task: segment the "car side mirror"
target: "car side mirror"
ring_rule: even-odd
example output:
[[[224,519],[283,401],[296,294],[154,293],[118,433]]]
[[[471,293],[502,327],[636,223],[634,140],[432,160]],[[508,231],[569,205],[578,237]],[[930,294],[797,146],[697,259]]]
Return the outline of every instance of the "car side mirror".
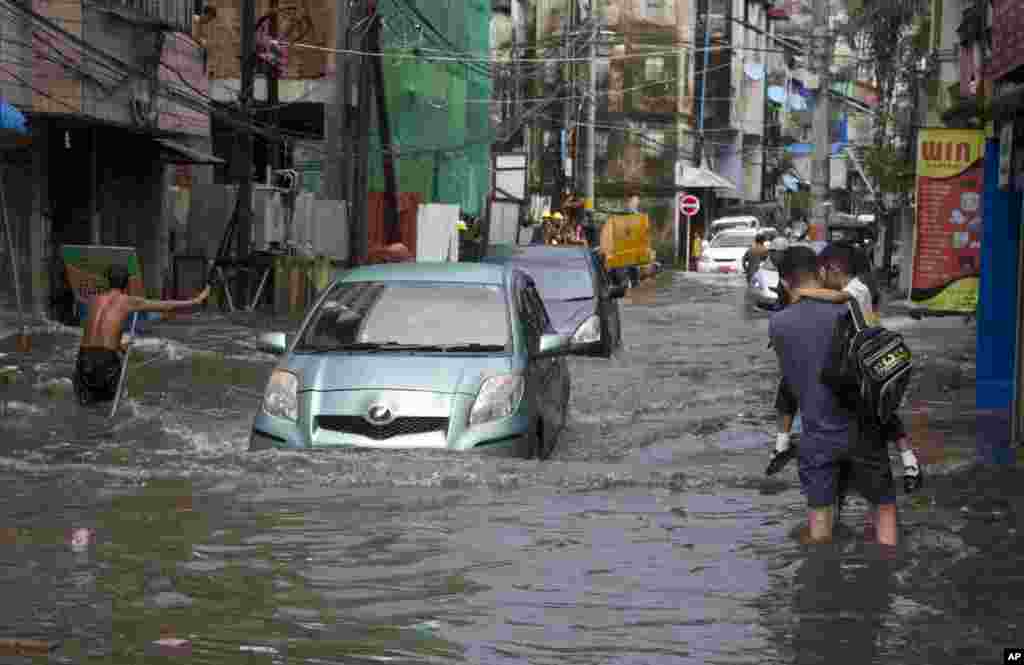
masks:
[[[612,299],[620,299],[624,297],[626,293],[626,288],[622,285],[615,285],[610,288],[610,295]]]
[[[262,333],[259,338],[259,345],[265,350],[273,354],[282,355],[286,352],[290,341],[287,335],[283,332]]]
[[[545,334],[540,337],[539,346],[537,352],[532,355],[536,358],[548,358],[568,354],[571,349],[571,336],[567,335],[553,334]]]

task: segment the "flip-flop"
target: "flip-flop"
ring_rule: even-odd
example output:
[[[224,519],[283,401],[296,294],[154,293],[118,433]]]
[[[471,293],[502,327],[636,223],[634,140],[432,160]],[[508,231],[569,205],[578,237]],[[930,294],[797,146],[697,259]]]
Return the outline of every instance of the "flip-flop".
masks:
[[[784,451],[776,453],[771,459],[765,473],[769,476],[774,475],[781,471],[796,454],[796,446],[791,446]]]

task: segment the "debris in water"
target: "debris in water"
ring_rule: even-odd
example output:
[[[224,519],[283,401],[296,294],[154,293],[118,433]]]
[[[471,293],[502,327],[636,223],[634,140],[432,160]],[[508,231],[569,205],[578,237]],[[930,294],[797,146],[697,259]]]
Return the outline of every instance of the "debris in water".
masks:
[[[65,377],[55,378],[45,382],[35,385],[36,389],[46,393],[49,397],[55,397],[65,392],[69,392],[73,390],[73,384],[72,379]]]
[[[59,643],[34,639],[8,638],[0,639],[0,655],[29,657],[36,656],[45,656],[57,648]]]
[[[272,647],[266,646],[259,646],[242,645],[239,650],[243,652],[274,655],[278,655],[278,650]]]
[[[188,639],[170,637],[166,637],[153,642],[158,654],[164,656],[192,656],[191,643]]]
[[[191,606],[194,601],[188,596],[177,592],[163,591],[149,598],[149,604],[160,609],[165,609]]]
[[[415,624],[412,628],[422,637],[433,637],[438,629],[440,628],[440,621],[432,620]]]
[[[14,384],[20,369],[16,366],[8,366],[0,367],[0,384]]]
[[[68,543],[73,551],[80,552],[87,550],[89,546],[93,544],[95,540],[95,533],[92,529],[86,528],[76,528],[71,531]]]

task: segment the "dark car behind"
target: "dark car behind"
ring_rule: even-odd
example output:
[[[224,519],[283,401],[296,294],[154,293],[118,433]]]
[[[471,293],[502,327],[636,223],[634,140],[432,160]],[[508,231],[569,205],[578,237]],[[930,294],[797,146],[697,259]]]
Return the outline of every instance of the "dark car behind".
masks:
[[[511,263],[531,275],[557,332],[573,336],[573,344],[579,353],[609,358],[622,344],[620,311],[617,299],[624,295],[624,287],[612,285],[601,254],[587,247],[536,245],[523,246],[509,245],[492,245],[480,261],[488,263]]]

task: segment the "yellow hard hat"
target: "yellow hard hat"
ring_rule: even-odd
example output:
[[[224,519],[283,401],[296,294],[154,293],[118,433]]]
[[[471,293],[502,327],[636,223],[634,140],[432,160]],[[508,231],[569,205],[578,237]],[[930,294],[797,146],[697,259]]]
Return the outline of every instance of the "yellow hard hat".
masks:
[[[557,220],[561,220],[563,219],[563,215],[559,212],[554,212],[556,213],[553,213],[552,217]]]
[[[550,210],[545,210],[542,215],[543,218],[551,217],[551,213]]]
[[[460,220],[457,224],[456,227],[458,231],[466,231],[469,229],[468,228],[465,222]]]

